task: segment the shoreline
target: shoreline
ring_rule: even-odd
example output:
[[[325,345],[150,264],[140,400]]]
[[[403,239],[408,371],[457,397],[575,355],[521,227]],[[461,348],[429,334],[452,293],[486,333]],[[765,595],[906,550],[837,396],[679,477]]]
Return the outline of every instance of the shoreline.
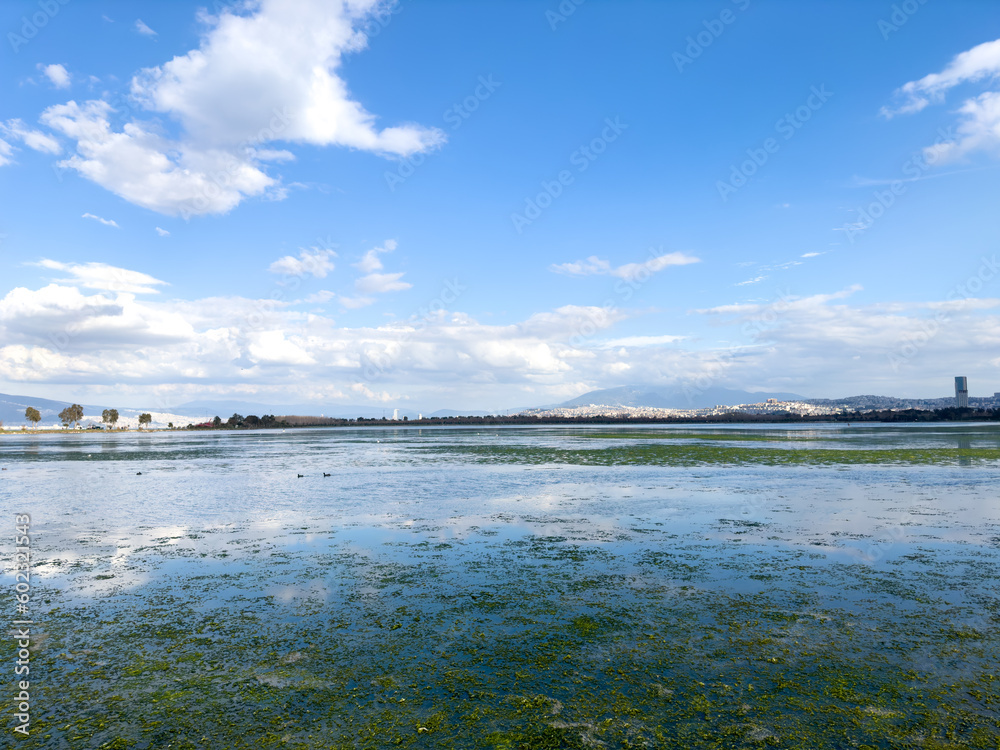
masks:
[[[1000,423],[1000,411],[981,412],[964,415],[943,415],[937,412],[910,410],[903,412],[874,412],[870,414],[804,415],[754,415],[733,413],[708,417],[549,417],[513,416],[425,418],[421,420],[363,419],[358,420],[293,416],[279,417],[279,422],[271,427],[156,427],[140,429],[42,428],[41,429],[0,427],[0,435],[105,434],[130,434],[210,432],[240,432],[339,427],[357,429],[447,427],[503,427],[597,425],[637,426],[672,425],[744,425],[873,424],[928,423],[983,424]]]

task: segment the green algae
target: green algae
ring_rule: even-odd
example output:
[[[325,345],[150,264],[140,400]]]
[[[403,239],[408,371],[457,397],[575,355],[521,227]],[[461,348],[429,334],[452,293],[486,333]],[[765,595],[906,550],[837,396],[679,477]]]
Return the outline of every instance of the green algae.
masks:
[[[44,670],[33,729],[54,747],[91,748],[225,747],[230,748],[465,747],[530,748],[623,747],[732,748],[950,747],[995,748],[1000,731],[1000,628],[994,615],[972,627],[960,621],[966,612],[929,593],[933,572],[879,570],[860,564],[830,564],[797,555],[775,564],[786,572],[769,592],[737,593],[712,586],[708,560],[689,550],[652,549],[636,561],[623,552],[562,562],[568,569],[545,567],[569,543],[560,537],[534,537],[492,550],[494,564],[504,570],[469,589],[454,588],[463,563],[452,561],[443,581],[418,562],[372,565],[346,554],[324,573],[341,584],[345,596],[302,614],[298,604],[261,596],[208,607],[169,580],[82,606],[64,606],[57,591],[43,620],[49,637],[33,658]],[[821,604],[811,590],[818,583],[857,592],[873,604],[865,610]],[[633,561],[647,571],[642,589],[625,585]],[[208,575],[197,581],[206,594],[221,583]],[[299,576],[317,575],[303,560],[294,560]],[[382,585],[385,595],[374,596],[358,584]],[[702,583],[679,589],[676,576]],[[898,605],[911,609],[913,617],[898,617]]]
[[[561,464],[584,466],[827,466],[864,464],[868,465],[893,466],[992,464],[1000,461],[1000,448],[961,448],[939,447],[915,448],[763,448],[706,444],[661,445],[657,444],[645,445],[636,437],[637,444],[624,447],[611,447],[588,449],[545,447],[533,445],[459,445],[446,447],[413,448],[476,462],[538,465]]]

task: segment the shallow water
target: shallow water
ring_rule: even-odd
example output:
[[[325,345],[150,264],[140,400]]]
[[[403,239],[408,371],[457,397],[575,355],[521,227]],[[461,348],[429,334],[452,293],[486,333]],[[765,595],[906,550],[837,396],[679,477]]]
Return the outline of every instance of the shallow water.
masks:
[[[38,678],[30,742],[39,747],[582,747],[853,747],[997,747],[1000,539],[1000,426],[868,425],[342,429],[4,436],[0,443],[0,501],[7,512],[31,513],[34,571],[31,614],[40,634],[31,662]]]

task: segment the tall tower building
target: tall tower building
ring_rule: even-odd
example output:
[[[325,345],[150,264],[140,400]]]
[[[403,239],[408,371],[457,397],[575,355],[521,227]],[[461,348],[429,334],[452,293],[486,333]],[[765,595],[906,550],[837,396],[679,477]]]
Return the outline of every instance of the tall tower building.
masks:
[[[969,404],[968,397],[968,391],[967,378],[959,376],[955,378],[956,407],[960,408],[968,408]]]

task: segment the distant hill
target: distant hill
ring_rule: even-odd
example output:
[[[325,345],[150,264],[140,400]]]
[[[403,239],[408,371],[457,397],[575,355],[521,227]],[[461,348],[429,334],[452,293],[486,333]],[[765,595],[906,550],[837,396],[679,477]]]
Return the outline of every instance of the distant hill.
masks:
[[[557,405],[557,408],[567,408],[579,406],[597,405],[689,409],[708,408],[718,405],[732,405],[746,403],[757,403],[765,401],[769,398],[800,401],[804,398],[796,394],[780,392],[752,392],[716,387],[710,387],[705,389],[643,385],[631,385],[614,388],[592,391]]]
[[[34,397],[4,394],[0,394],[0,420],[7,426],[26,424],[25,413],[26,408],[33,407],[39,410],[42,419],[40,424],[45,425],[59,422],[57,414],[72,403]],[[90,417],[96,414],[99,419],[104,409],[110,407],[87,405],[83,405],[85,415]]]
[[[68,403],[38,398],[5,394],[0,394],[0,420],[8,425],[25,423],[25,410],[29,407],[37,408],[42,416],[43,422],[57,419],[56,415],[64,408],[69,405]]]

